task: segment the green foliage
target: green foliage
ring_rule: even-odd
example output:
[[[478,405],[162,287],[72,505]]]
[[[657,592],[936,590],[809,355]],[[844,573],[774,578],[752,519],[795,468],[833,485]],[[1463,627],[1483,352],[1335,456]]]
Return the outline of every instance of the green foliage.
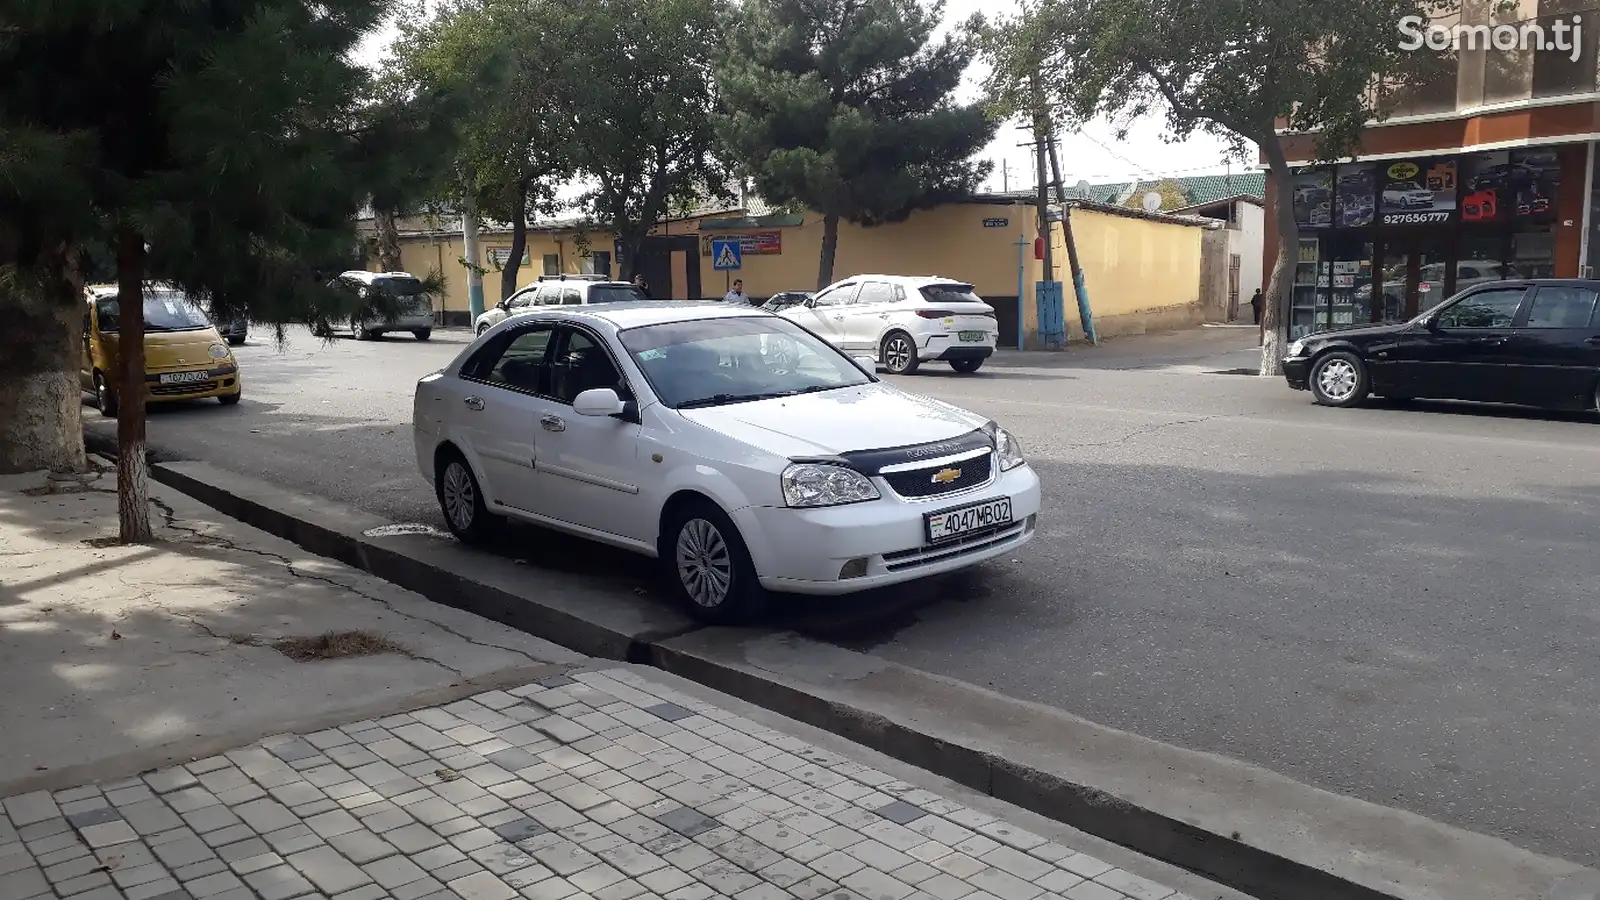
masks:
[[[3,263],[28,265],[31,231],[83,247],[115,247],[117,234],[134,235],[149,246],[144,276],[180,284],[224,317],[244,312],[262,321],[305,321],[321,327],[348,316],[347,300],[324,286],[327,279],[360,258],[350,218],[385,181],[382,170],[396,139],[365,116],[361,101],[370,79],[347,55],[388,10],[387,0],[237,0],[225,4],[169,0],[41,0],[8,4],[7,27],[0,36],[0,155],[27,161],[8,172],[0,202]]]
[[[736,162],[751,175],[761,195],[770,202],[802,204],[825,215],[868,225],[905,219],[912,211],[969,196],[987,173],[990,164],[971,160],[992,138],[997,127],[978,106],[961,106],[951,100],[975,52],[963,28],[935,40],[943,5],[924,6],[916,0],[751,0],[745,3],[717,66],[724,110],[718,128]]]

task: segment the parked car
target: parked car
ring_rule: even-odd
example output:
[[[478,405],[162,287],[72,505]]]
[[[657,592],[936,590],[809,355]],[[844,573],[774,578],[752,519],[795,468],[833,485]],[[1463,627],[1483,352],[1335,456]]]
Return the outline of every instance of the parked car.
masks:
[[[770,312],[779,312],[785,309],[804,304],[807,300],[814,296],[814,292],[804,291],[788,291],[775,294],[769,298],[760,307]]]
[[[1411,209],[1428,208],[1435,202],[1435,193],[1414,182],[1392,182],[1385,185],[1382,194],[1383,205],[1388,208]]]
[[[342,273],[335,281],[356,293],[359,298],[367,301],[375,292],[393,300],[399,314],[391,319],[370,309],[352,318],[350,324],[352,336],[357,340],[368,340],[380,338],[387,333],[398,331],[409,331],[419,341],[429,341],[434,323],[432,303],[421,281],[411,274],[403,272],[382,273],[354,270]]]
[[[182,292],[166,285],[150,284],[143,288],[145,382],[144,403],[213,398],[225,405],[238,404],[242,395],[242,384],[237,365],[221,335],[203,311]],[[120,311],[119,290],[114,286],[97,286],[87,289],[83,325],[83,353],[80,371],[81,388],[94,394],[96,406],[104,416],[115,416],[124,397],[120,396],[118,338]]]
[[[650,300],[637,286],[627,282],[605,280],[604,276],[544,276],[536,283],[523,288],[479,316],[474,323],[474,333],[480,335],[509,316],[546,306],[581,305],[622,302],[641,302]]]
[[[229,345],[236,346],[243,345],[248,338],[249,324],[246,316],[236,316],[217,324],[218,331]]]
[[[872,360],[854,360],[793,322],[749,307],[661,302],[543,309],[510,318],[480,336],[443,370],[420,379],[414,397],[414,441],[418,469],[433,484],[448,527],[465,542],[485,541],[506,518],[524,520],[663,559],[682,602],[699,618],[717,623],[750,619],[765,605],[770,591],[828,595],[844,594],[947,572],[1013,552],[1034,537],[1041,487],[1014,437],[985,417],[899,390],[870,374]],[[795,350],[792,361],[778,366],[762,356],[762,342],[786,341]]]
[[[975,294],[972,284],[935,276],[863,275],[837,282],[802,303],[779,311],[779,315],[803,324],[813,332],[848,352],[870,354],[891,374],[910,374],[926,361],[947,361],[956,372],[974,373],[995,350],[999,328],[993,309]]]
[[[1372,393],[1393,399],[1423,398],[1507,403],[1565,409],[1594,409],[1600,399],[1600,317],[1595,313],[1600,281],[1567,279],[1492,282],[1474,285],[1406,323],[1323,332],[1291,343],[1283,367],[1290,388],[1310,391],[1317,404],[1339,407],[1358,406]]]

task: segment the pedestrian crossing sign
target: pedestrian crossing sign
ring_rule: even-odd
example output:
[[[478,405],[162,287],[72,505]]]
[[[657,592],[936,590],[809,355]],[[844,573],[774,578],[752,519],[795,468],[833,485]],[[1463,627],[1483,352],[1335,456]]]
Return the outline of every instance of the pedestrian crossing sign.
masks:
[[[712,253],[715,271],[730,271],[742,269],[742,245],[738,239],[717,239],[712,241]]]

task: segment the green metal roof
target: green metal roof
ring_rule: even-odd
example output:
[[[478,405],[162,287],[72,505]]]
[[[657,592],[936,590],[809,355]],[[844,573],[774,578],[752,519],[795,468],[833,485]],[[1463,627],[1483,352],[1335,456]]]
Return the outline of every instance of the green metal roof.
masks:
[[[1159,183],[1175,182],[1188,198],[1187,206],[1199,205],[1241,195],[1264,200],[1265,172],[1247,172],[1237,174],[1158,178],[1127,182],[1105,183],[1091,186],[1083,193],[1072,187],[1067,188],[1067,196],[1105,204],[1122,205],[1131,197],[1154,189]]]

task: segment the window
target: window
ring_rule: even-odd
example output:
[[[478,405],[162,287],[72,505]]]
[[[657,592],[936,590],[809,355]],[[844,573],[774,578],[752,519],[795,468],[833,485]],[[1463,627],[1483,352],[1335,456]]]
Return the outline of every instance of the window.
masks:
[[[560,302],[560,293],[561,289],[559,285],[551,284],[547,284],[540,287],[538,293],[537,305],[545,306],[550,305],[558,305]]]
[[[1492,290],[1475,293],[1452,305],[1441,313],[1437,324],[1443,328],[1510,328],[1526,290],[1518,289]]]
[[[592,274],[610,277],[611,271],[611,253],[607,251],[591,251],[590,255],[584,259],[584,274]]]
[[[678,322],[628,329],[618,335],[625,349],[633,356],[664,406],[679,409],[749,402],[865,384],[872,380],[849,358],[792,322],[777,316],[743,316]]]
[[[591,287],[589,293],[589,303],[594,304],[620,302],[633,302],[648,301],[648,297],[640,290],[632,285],[599,284]]]
[[[822,292],[815,297],[814,307],[825,307],[841,305],[849,302],[850,298],[854,295],[856,286],[854,283],[848,283]]]
[[[531,306],[535,302],[537,291],[532,289],[525,290],[513,295],[508,304],[509,308],[514,310],[521,309]]]
[[[558,275],[560,272],[560,258],[559,254],[544,254],[542,258],[542,264],[543,274],[548,275]]]
[[[540,325],[517,333],[504,340],[496,347],[487,348],[482,361],[475,360],[469,366],[473,371],[482,372],[481,381],[516,390],[544,395],[550,394],[550,370],[546,363],[547,352],[554,330],[553,325]]]
[[[569,287],[562,290],[561,298],[561,305],[581,305],[583,301],[580,291],[576,288]]]
[[[857,305],[878,304],[889,304],[895,302],[895,295],[894,286],[886,283],[876,282],[867,282],[862,284],[854,302]]]
[[[1542,286],[1538,290],[1531,307],[1526,328],[1560,328],[1583,329],[1588,327],[1596,304],[1597,294],[1587,288]]]
[[[605,349],[592,336],[582,331],[570,330],[559,357],[552,366],[552,397],[570,405],[581,392],[596,388],[614,388],[621,396],[627,393],[621,377]]]

